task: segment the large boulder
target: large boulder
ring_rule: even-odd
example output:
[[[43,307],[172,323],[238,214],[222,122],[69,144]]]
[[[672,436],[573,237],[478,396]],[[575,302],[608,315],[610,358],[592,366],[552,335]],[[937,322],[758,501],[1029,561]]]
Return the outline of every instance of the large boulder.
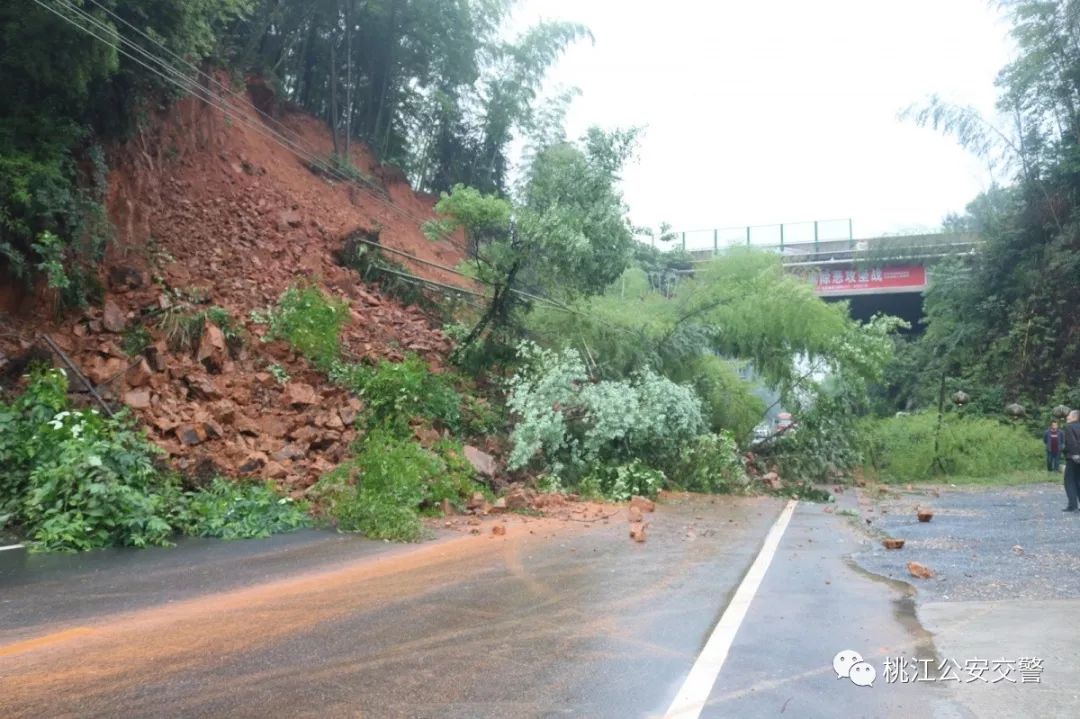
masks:
[[[495,476],[497,469],[496,461],[491,455],[471,445],[464,445],[464,456],[470,463],[478,474],[491,478]]]

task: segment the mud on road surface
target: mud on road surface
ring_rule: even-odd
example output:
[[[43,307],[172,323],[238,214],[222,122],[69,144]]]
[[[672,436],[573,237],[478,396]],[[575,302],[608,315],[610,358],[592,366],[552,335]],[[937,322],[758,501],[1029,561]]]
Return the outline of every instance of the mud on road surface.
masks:
[[[461,533],[418,547],[396,547],[312,532],[263,542],[208,543],[82,563],[10,580],[0,593],[0,717],[79,716],[258,716],[381,717],[642,716],[662,714],[698,653],[702,641],[755,556],[782,503],[769,498],[672,498],[651,517],[647,543],[630,540],[626,514],[590,522],[507,517],[505,534]]]

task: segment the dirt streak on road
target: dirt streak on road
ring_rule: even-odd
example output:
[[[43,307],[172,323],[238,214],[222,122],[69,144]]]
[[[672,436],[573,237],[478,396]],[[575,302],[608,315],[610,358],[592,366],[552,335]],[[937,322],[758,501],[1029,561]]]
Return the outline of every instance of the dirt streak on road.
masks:
[[[37,620],[34,636],[16,627],[9,644],[0,646],[0,716],[200,716],[437,717],[449,719],[548,715],[552,708],[573,706],[589,716],[642,716],[666,704],[719,610],[750,562],[780,505],[762,497],[718,500],[674,497],[657,511],[646,544],[630,541],[625,511],[593,523],[507,516],[494,522],[507,528],[506,536],[493,536],[488,525],[478,537],[469,535],[346,561],[277,580],[254,574],[255,585],[214,587],[221,578],[205,582],[196,564],[188,576],[167,566],[164,582],[139,580],[128,561],[117,574],[97,578],[91,585],[117,594],[115,607],[151,591],[158,604],[134,611],[71,612],[67,601],[35,615],[24,608],[34,597],[31,582],[20,591],[18,611]],[[185,582],[195,581],[205,594],[170,602],[167,586],[181,593]],[[41,585],[46,592],[66,587],[51,579]],[[295,571],[304,564],[284,564],[278,571]]]
[[[418,596],[466,576],[472,576],[500,565],[507,546],[514,546],[533,537],[529,532],[543,533],[584,531],[552,520],[523,520],[512,522],[505,537],[462,536],[336,568],[111,617],[84,627],[66,628],[27,640],[0,647],[0,710],[56,691],[83,696],[105,690],[114,691],[142,681],[142,670],[151,669],[157,674],[178,672],[214,658],[269,643],[322,622],[404,596]]]

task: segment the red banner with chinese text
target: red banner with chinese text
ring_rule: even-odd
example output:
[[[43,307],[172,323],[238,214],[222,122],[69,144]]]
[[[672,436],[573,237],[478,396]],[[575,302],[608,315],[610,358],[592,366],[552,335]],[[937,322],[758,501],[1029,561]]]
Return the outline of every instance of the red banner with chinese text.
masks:
[[[809,278],[814,284],[817,291],[823,294],[839,294],[855,292],[894,291],[919,291],[926,288],[926,267],[919,265],[911,266],[888,266],[871,268],[834,270],[822,270],[812,273]]]

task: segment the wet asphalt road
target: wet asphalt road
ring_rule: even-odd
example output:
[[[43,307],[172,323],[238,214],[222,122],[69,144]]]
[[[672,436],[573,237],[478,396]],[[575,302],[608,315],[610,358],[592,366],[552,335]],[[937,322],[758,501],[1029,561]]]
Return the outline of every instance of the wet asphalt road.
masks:
[[[173,549],[30,557],[23,571],[0,571],[0,717],[661,717],[670,705],[780,512],[782,502],[765,498],[683,498],[659,507],[644,545],[629,542],[623,513],[606,521],[554,523],[510,516],[506,537],[455,535],[420,546],[395,546],[313,530],[256,542],[193,541]],[[1068,538],[1080,536],[1080,518],[1060,514],[1056,485],[978,492],[950,492],[932,500],[938,514],[930,524],[915,526],[909,508],[931,498],[914,494],[858,507],[877,527],[909,539],[904,551],[885,553],[863,523],[816,504],[799,503],[700,713],[702,717],[972,717],[1080,715],[1072,674],[1080,665],[1070,629],[1079,611]],[[1040,655],[1047,664],[1039,686],[889,681],[885,661],[897,657],[933,662],[991,655]],[[841,650],[856,650],[879,672],[874,687],[859,687],[832,672],[832,657]],[[937,580],[912,580],[903,566],[912,557],[942,571]],[[840,507],[856,507],[854,495],[839,495]]]
[[[1066,499],[1059,481],[1049,483],[997,489],[946,488],[938,498],[927,492],[907,492],[874,504],[862,502],[862,519],[870,518],[875,532],[906,539],[904,549],[889,552],[874,542],[853,555],[860,566],[880,575],[904,579],[916,587],[916,616],[921,627],[932,635],[938,660],[957,663],[961,682],[948,681],[953,697],[974,717],[1080,717],[1080,684],[1076,680],[1080,660],[1080,515],[1061,512]],[[937,573],[932,579],[912,579],[905,568],[909,560],[921,562]],[[936,512],[930,523],[919,523],[914,512],[915,505],[929,506]],[[992,669],[984,675],[982,663],[990,663]],[[1030,670],[1020,670],[1024,661]]]
[[[702,717],[717,719],[730,717],[869,718],[932,717],[938,719],[971,717],[947,686],[890,682],[884,677],[884,663],[888,657],[934,658],[936,653],[932,637],[917,623],[913,593],[909,586],[864,573],[850,561],[851,554],[867,549],[870,541],[854,524],[816,504],[801,504],[735,642],[731,654],[718,679]],[[871,687],[857,686],[847,679],[839,679],[831,667],[834,655],[851,649],[876,668],[878,678]]]
[[[1048,483],[990,490],[953,488],[936,497],[926,491],[902,492],[899,497],[879,501],[873,512],[864,511],[864,516],[872,519],[871,528],[885,535],[906,539],[901,551],[886,551],[877,543],[855,556],[860,565],[877,574],[905,581],[911,580],[905,564],[914,559],[932,568],[937,575],[933,580],[917,582],[922,601],[956,601],[1014,599],[1070,599],[1080,597],[1080,513],[1064,513],[1065,497],[1060,484]],[[918,522],[915,507],[928,506],[936,513],[930,523]]]
[[[6,579],[0,593],[0,716],[367,717],[627,717],[660,715],[667,708],[728,597],[753,559],[781,504],[767,498],[665,505],[653,518],[647,544],[629,542],[624,515],[605,523],[568,523],[547,531],[545,524],[512,517],[506,537],[466,536],[404,549],[314,532],[252,543],[201,543],[169,550],[31,561],[30,571]]]

